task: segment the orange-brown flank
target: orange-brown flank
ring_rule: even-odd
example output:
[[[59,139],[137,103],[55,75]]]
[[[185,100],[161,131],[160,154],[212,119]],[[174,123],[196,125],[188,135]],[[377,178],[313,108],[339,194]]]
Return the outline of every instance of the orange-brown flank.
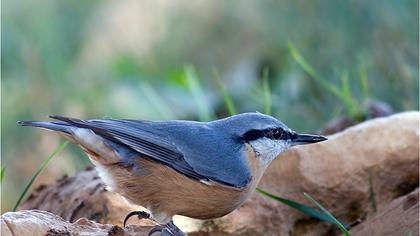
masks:
[[[147,208],[154,214],[162,214],[166,217],[171,217],[176,214],[201,219],[209,219],[224,216],[240,206],[253,191],[258,183],[265,168],[258,165],[255,154],[251,146],[247,145],[248,160],[253,173],[253,177],[250,183],[244,188],[240,189],[226,186],[213,182],[209,184],[203,183],[192,179],[160,163],[148,160],[144,158],[138,158],[136,166],[141,166],[140,170],[134,171],[128,167],[122,167],[118,163],[110,165],[102,165],[106,170],[113,183],[109,186],[133,203]]]

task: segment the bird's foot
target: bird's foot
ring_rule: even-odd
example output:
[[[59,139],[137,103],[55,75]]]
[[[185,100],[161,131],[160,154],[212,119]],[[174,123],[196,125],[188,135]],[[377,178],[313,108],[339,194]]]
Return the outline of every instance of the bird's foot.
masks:
[[[173,222],[174,221],[170,221],[169,223],[163,226],[157,226],[155,227],[149,232],[148,236],[152,236],[154,233],[159,232],[161,236],[186,236],[186,234],[181,231]]]
[[[173,222],[174,221],[171,221],[165,225],[160,225],[156,226],[149,232],[148,236],[152,236],[154,233],[159,232],[161,236],[186,236],[186,234],[181,231]],[[126,225],[126,221],[133,216],[137,216],[140,219],[148,219],[153,221],[157,223],[154,219],[152,219],[150,214],[144,211],[134,211],[132,212],[131,212],[125,217],[124,222],[124,228]]]
[[[139,220],[140,219],[151,219],[150,216],[150,214],[144,211],[134,211],[132,212],[131,212],[125,217],[124,222],[124,227],[126,226],[126,222],[129,221],[127,220],[133,216],[137,216]]]

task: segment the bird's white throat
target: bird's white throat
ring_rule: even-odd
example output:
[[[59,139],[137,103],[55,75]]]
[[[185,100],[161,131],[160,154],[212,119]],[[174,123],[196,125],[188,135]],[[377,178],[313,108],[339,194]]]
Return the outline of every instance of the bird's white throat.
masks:
[[[258,157],[260,158],[264,165],[268,166],[276,157],[286,150],[291,147],[291,141],[289,140],[275,140],[264,137],[250,142],[251,145],[257,154]]]

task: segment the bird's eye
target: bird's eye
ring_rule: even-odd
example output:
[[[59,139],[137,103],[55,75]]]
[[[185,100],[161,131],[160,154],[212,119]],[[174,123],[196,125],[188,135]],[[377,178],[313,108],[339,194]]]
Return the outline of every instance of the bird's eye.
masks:
[[[275,139],[281,139],[283,135],[283,132],[279,129],[275,129],[271,131],[271,136]]]

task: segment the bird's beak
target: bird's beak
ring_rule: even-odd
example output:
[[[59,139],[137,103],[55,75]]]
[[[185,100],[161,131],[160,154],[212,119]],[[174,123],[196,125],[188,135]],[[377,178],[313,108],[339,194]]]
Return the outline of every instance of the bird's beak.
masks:
[[[299,145],[315,143],[320,142],[327,140],[327,138],[323,136],[318,135],[302,134],[297,134],[296,136],[291,139],[292,143],[292,146]]]

